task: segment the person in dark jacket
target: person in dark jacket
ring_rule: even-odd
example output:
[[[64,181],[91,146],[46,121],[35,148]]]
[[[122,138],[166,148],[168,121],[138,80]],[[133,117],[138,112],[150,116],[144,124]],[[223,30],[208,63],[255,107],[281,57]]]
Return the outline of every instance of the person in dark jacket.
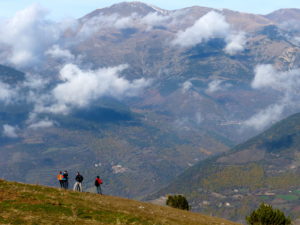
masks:
[[[102,195],[101,184],[103,183],[102,178],[101,180],[99,176],[97,176],[95,180],[95,184],[97,193]]]
[[[76,191],[82,192],[82,185],[83,177],[78,171],[77,174],[75,178],[76,182],[75,182],[73,190]]]
[[[66,169],[63,173],[63,179],[62,177],[63,181],[63,187],[66,189],[68,189],[68,173]]]

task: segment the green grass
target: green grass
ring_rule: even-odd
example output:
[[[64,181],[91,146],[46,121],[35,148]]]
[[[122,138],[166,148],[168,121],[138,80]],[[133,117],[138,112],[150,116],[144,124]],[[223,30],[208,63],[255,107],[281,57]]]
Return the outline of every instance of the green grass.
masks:
[[[261,201],[268,200],[271,198],[268,196],[260,196],[259,199],[263,200]]]
[[[299,199],[300,198],[296,195],[278,195],[275,197],[288,201],[295,201]]]
[[[190,225],[215,225],[219,224],[228,225],[234,225],[235,223],[221,219],[202,215],[168,207],[164,207],[136,201],[109,196],[104,196],[88,193],[81,193],[34,185],[29,185],[17,183],[7,182],[0,180],[0,224],[54,224],[72,225],[81,224],[109,224],[114,225],[118,224],[135,225],[162,225],[166,224],[171,225],[179,224]]]
[[[206,178],[202,180],[202,186],[206,188],[206,189],[219,191],[227,188],[238,187],[246,187],[254,190],[258,188],[263,186],[264,170],[260,165],[256,164],[249,164],[251,165],[241,166],[233,165],[225,167],[221,169],[217,169],[211,174]]]

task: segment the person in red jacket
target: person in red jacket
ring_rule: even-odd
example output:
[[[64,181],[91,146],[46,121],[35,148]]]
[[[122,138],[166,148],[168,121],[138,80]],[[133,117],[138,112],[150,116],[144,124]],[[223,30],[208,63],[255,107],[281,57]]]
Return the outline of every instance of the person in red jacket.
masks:
[[[103,183],[102,178],[101,180],[99,176],[97,176],[95,180],[95,184],[97,193],[102,195],[101,184]]]

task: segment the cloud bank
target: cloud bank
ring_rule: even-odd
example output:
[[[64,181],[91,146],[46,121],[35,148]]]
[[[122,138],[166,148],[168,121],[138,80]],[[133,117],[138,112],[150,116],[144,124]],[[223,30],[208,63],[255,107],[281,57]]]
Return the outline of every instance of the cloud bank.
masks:
[[[182,93],[185,93],[189,91],[193,86],[194,85],[190,82],[192,81],[187,80],[189,81],[185,81],[182,85]]]
[[[6,104],[10,103],[17,95],[17,90],[14,89],[7,84],[0,81],[0,102],[4,102]]]
[[[228,83],[226,83],[222,80],[216,79],[212,81],[208,84],[208,88],[206,89],[206,93],[209,94],[211,94],[219,91],[223,91],[231,87],[232,85]]]
[[[52,58],[61,59],[67,61],[73,61],[75,60],[75,56],[68,50],[67,49],[63,49],[58,45],[54,45],[46,51],[45,54],[51,56]]]
[[[222,15],[214,11],[211,11],[196,21],[194,25],[188,28],[184,31],[180,31],[177,35],[176,39],[173,42],[173,44],[179,45],[184,47],[188,47],[201,43],[210,39],[213,38],[226,36],[230,29],[230,25],[225,21],[225,17]]]
[[[167,15],[162,15],[156,12],[153,12],[146,15],[147,16],[142,16],[136,13],[134,13],[127,17],[123,17],[119,14],[115,13],[111,15],[106,15],[100,14],[91,18],[83,20],[83,23],[79,30],[78,36],[81,38],[87,38],[95,34],[102,29],[109,28],[121,29],[132,28],[145,27],[146,30],[151,30],[154,26],[167,25],[173,18]]]
[[[69,114],[73,108],[78,108],[89,107],[93,101],[105,96],[121,99],[138,95],[145,88],[152,82],[149,80],[143,79],[129,80],[122,76],[122,72],[129,66],[125,65],[97,69],[93,70],[80,68],[90,68],[91,65],[84,65],[81,55],[74,55],[71,51],[72,47],[82,41],[78,36],[66,35],[66,33],[76,34],[80,26],[72,20],[60,23],[57,23],[47,20],[47,11],[38,5],[33,5],[23,10],[18,12],[11,18],[0,23],[0,59],[2,62],[24,70],[35,71],[35,74],[27,73],[25,81],[15,86],[0,82],[0,102],[7,104],[13,104],[20,100],[34,106],[26,122],[25,123],[28,129],[37,129],[49,127],[56,125],[55,121],[45,118],[41,118],[42,113]],[[166,21],[168,17],[160,15],[156,13],[152,13],[142,17],[134,13],[129,17],[123,18],[116,14],[109,16],[96,17],[84,22],[79,32],[85,38],[104,27],[113,26],[117,29],[121,29],[133,26],[135,24],[141,24],[150,28]],[[53,59],[57,64],[51,73],[52,77],[39,74],[42,63],[47,57]],[[6,124],[3,128],[3,135],[10,137],[17,137],[17,128]],[[59,80],[52,78],[59,76]],[[38,70],[33,70],[35,66]]]
[[[130,81],[119,75],[129,66],[125,65],[121,65],[116,67],[103,68],[96,70],[83,70],[74,64],[67,64],[60,70],[60,77],[61,83],[54,87],[50,94],[41,98],[37,103],[36,112],[66,113],[68,113],[71,108],[75,107],[79,108],[88,107],[90,103],[103,96],[109,96],[117,98],[131,97],[137,95],[142,90],[150,84],[150,81],[143,78]]]
[[[251,127],[257,130],[261,130],[273,123],[278,121],[279,119],[282,115],[284,111],[284,104],[273,104],[264,109],[260,111],[250,118],[242,123],[245,125],[249,127]]]
[[[277,121],[283,117],[285,112],[289,109],[300,109],[300,69],[295,69],[287,71],[279,71],[273,66],[269,64],[265,64],[263,65],[258,65],[255,70],[255,76],[251,86],[255,89],[272,89],[278,91],[281,95],[280,99],[275,103],[268,106],[267,108],[263,109],[244,122],[246,126],[255,128],[255,129],[259,130],[263,129],[268,126],[272,123]]]
[[[143,16],[134,13],[128,17],[123,17],[117,14],[108,15],[99,15],[82,21],[82,24],[75,20],[63,21],[59,23],[47,20],[48,11],[37,4],[35,4],[18,12],[11,18],[4,21],[0,22],[0,59],[2,62],[15,67],[24,69],[29,68],[38,67],[38,64],[43,62],[46,57],[50,57],[68,62],[73,62],[76,58],[70,51],[69,48],[81,41],[85,40],[95,34],[102,29],[108,28],[123,29],[135,27],[143,27],[147,30],[151,29],[155,26],[165,24],[171,17],[165,15],[161,15],[156,12]],[[65,36],[71,31],[75,36]],[[66,42],[68,46],[66,47]]]
[[[0,43],[7,47],[5,48],[6,52],[1,54],[6,57],[2,59],[8,63],[22,67],[27,67],[31,66],[39,61],[45,51],[59,39],[60,35],[60,29],[58,25],[46,20],[47,11],[39,6],[37,5],[33,5],[23,10],[18,12],[10,19],[1,23],[0,26]]]
[[[198,44],[205,42],[213,38],[224,38],[227,44],[225,48],[225,52],[231,55],[239,52],[244,50],[244,46],[246,42],[245,33],[241,32],[237,32],[232,29],[230,25],[226,21],[225,17],[221,14],[215,11],[211,11],[197,20],[192,26],[183,31],[178,32],[175,39],[173,40],[172,44],[181,46],[182,47],[191,47]]]
[[[238,32],[230,35],[226,38],[227,44],[224,50],[225,50],[226,53],[230,55],[234,55],[238,53],[243,51],[246,43],[246,34],[243,32]]]
[[[17,132],[18,128],[7,124],[6,124],[4,125],[3,126],[3,136],[11,138],[18,138],[18,136]]]
[[[48,119],[44,119],[46,120],[41,120],[37,122],[33,123],[28,126],[29,129],[34,129],[34,130],[42,128],[48,128],[54,126],[54,122]]]

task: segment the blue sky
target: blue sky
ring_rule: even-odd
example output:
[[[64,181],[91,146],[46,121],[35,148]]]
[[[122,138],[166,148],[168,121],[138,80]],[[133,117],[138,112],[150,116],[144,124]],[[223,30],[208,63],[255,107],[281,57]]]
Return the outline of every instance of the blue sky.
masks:
[[[9,17],[17,11],[27,7],[32,4],[37,3],[50,10],[49,16],[54,19],[58,20],[62,18],[69,18],[67,17],[78,18],[98,8],[106,7],[122,1],[118,0],[0,0],[0,17]],[[262,14],[266,14],[280,8],[300,8],[300,0],[253,0],[249,1],[237,0],[145,0],[143,2],[155,5],[165,9],[176,9],[195,5],[212,7],[215,8],[227,8],[239,11],[241,11]]]

